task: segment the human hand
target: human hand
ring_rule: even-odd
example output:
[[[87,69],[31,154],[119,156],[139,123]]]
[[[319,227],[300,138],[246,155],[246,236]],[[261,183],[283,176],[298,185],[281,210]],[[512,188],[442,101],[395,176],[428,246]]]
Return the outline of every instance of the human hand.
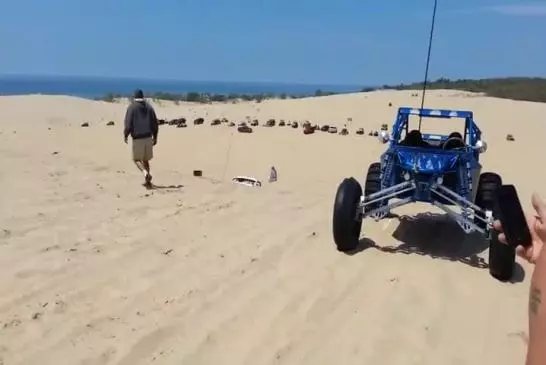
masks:
[[[155,146],[157,143],[157,138],[153,139],[153,145]]]
[[[124,141],[127,145],[128,141],[128,137],[124,137]]]
[[[522,246],[517,246],[516,251],[517,255],[525,259],[531,263],[535,263],[539,257],[543,246],[546,241],[546,202],[535,192],[532,197],[532,205],[536,212],[534,215],[527,215],[527,222],[532,239],[531,245],[526,248]],[[507,244],[505,235],[503,232],[501,223],[497,220],[494,224],[494,228],[500,232],[499,236],[499,240],[503,243]]]

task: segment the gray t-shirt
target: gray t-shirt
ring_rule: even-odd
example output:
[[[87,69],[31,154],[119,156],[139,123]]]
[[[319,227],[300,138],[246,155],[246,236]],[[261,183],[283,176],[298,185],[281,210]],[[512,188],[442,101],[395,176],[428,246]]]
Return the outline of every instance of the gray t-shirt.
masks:
[[[125,121],[124,135],[126,138],[130,135],[134,139],[153,137],[157,140],[158,130],[158,121],[153,107],[148,103],[144,101],[133,101],[128,107],[126,112]]]

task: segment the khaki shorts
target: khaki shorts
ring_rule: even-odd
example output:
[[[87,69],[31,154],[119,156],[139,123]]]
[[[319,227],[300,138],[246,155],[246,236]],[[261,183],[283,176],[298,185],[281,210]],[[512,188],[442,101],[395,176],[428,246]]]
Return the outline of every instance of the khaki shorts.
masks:
[[[152,137],[148,137],[150,138],[133,139],[132,144],[132,157],[134,161],[150,161],[153,157],[153,141]]]

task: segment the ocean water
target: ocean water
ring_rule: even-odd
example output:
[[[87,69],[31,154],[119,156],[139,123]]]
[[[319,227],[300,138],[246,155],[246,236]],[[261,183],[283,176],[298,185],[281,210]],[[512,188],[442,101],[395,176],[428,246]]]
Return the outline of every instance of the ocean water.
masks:
[[[34,94],[67,95],[88,98],[99,98],[109,93],[125,95],[131,95],[136,88],[140,88],[148,95],[156,92],[177,93],[198,92],[203,93],[226,94],[234,93],[239,94],[252,94],[269,93],[278,94],[285,93],[291,95],[305,95],[314,94],[317,89],[334,93],[360,91],[363,86],[333,85],[316,85],[294,84],[249,82],[217,82],[195,81],[177,81],[155,80],[120,78],[81,77],[63,76],[10,76],[0,76],[0,95],[23,95]]]

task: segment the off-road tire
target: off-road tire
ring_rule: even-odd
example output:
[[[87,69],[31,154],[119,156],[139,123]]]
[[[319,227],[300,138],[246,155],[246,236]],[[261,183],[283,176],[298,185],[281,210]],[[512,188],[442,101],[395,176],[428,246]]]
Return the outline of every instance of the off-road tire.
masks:
[[[515,250],[513,247],[503,243],[498,240],[498,232],[494,231],[492,233],[492,237],[489,243],[489,269],[490,275],[500,281],[509,281],[513,275],[515,263]]]
[[[333,231],[334,241],[338,250],[342,252],[346,252],[356,249],[359,243],[362,221],[356,217],[358,205],[362,194],[362,189],[360,184],[356,179],[352,178],[345,178],[338,187],[335,199],[333,213]]]
[[[364,197],[369,195],[377,192],[381,190],[381,164],[377,162],[370,165],[367,172],[365,185],[364,192]],[[365,207],[366,212],[380,207],[380,202],[377,202]]]
[[[481,174],[479,179],[475,201],[475,204],[479,206],[480,208],[493,211],[495,213],[497,209],[496,204],[496,196],[498,188],[502,185],[502,179],[499,175],[494,173],[487,172]],[[486,227],[485,223],[475,217],[475,224],[482,228]]]
[[[491,276],[501,281],[507,281],[511,279],[514,271],[515,261],[515,250],[512,246],[502,243],[498,240],[498,232],[493,230],[491,239],[489,243],[489,271]],[[486,172],[481,174],[478,185],[476,197],[476,204],[483,209],[491,210],[493,213],[493,217],[498,217],[497,197],[496,196],[498,188],[502,185],[502,179],[498,174]],[[485,223],[477,219],[474,221],[480,227],[485,228]]]

